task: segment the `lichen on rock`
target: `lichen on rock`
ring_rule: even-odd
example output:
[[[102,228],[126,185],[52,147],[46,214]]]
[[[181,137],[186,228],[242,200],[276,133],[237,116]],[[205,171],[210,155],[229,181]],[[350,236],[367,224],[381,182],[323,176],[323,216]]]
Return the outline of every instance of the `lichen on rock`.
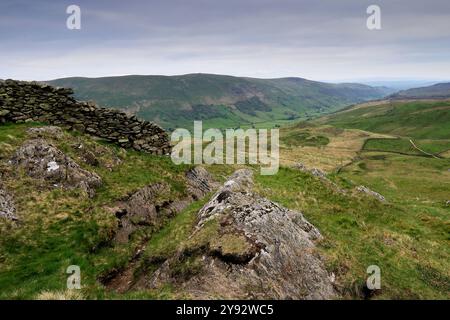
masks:
[[[60,127],[54,126],[46,126],[42,127],[34,127],[27,129],[26,133],[31,137],[34,138],[45,138],[60,139],[64,136],[63,131]]]
[[[214,180],[210,173],[203,167],[198,166],[191,169],[186,172],[187,185],[188,191],[192,197],[196,200],[203,198],[207,194],[218,188],[219,186]]]
[[[17,221],[18,219],[15,214],[16,209],[12,198],[10,194],[8,194],[0,185],[0,216],[1,218],[5,218],[9,220]]]
[[[126,243],[133,232],[143,226],[157,226],[161,225],[164,219],[175,215],[183,210],[191,203],[202,198],[207,194],[219,186],[210,174],[202,167],[196,167],[187,171],[185,175],[186,178],[187,196],[175,200],[170,197],[170,186],[166,183],[161,182],[150,184],[141,188],[129,195],[121,201],[113,208],[109,208],[119,219],[119,228],[114,239],[119,243]]]
[[[253,192],[252,170],[237,170],[212,198],[198,213],[198,219],[195,229],[185,246],[173,257],[167,260],[149,279],[148,286],[154,288],[169,282],[177,285],[193,298],[201,298],[220,297],[226,299],[330,299],[337,295],[332,282],[332,278],[325,269],[323,262],[316,251],[315,241],[322,237],[319,231],[303,217],[301,213],[287,209]],[[179,278],[174,271],[188,256],[191,260],[196,256],[200,257],[196,261],[195,273]]]
[[[28,176],[37,179],[42,179],[52,186],[61,186],[69,189],[80,188],[87,193],[89,197],[95,196],[95,188],[101,186],[102,182],[101,178],[95,173],[83,169],[69,157],[53,145],[45,140],[40,138],[27,140],[15,153],[9,163],[17,169],[23,169]]]

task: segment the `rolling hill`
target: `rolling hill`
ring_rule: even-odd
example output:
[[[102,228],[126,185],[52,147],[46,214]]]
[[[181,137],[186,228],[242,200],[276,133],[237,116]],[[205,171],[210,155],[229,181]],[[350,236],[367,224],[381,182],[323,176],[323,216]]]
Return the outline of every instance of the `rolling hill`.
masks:
[[[385,101],[375,102],[362,104],[350,107],[338,112],[319,118],[316,122],[329,124],[341,128],[352,128],[375,132],[409,137],[421,139],[450,139],[450,100],[424,101],[419,100],[413,101],[393,101],[387,100]]]
[[[448,83],[441,83],[430,86],[415,88],[400,91],[390,96],[389,98],[394,99],[443,99],[450,98],[450,82]]]
[[[0,124],[0,276],[0,299],[180,299],[279,298],[279,290],[292,287],[295,295],[307,295],[332,276],[338,299],[447,299],[449,290],[450,249],[448,245],[450,172],[448,151],[450,139],[433,140],[437,135],[445,136],[449,101],[384,102],[378,101],[355,106],[317,121],[336,123],[338,127],[301,122],[280,129],[280,168],[276,176],[260,175],[257,166],[217,164],[197,166],[173,163],[170,157],[138,151],[99,139],[96,135],[33,122],[32,116]],[[382,290],[366,291],[367,267],[376,264],[382,271]],[[68,270],[74,266],[81,268],[81,290],[68,290]],[[48,97],[48,102],[26,99],[40,109],[58,100],[44,86],[39,96]],[[427,157],[409,147],[407,135],[422,137],[413,140],[422,150],[440,155]],[[22,92],[19,86],[13,86],[2,95],[2,101],[10,101]],[[303,247],[309,238],[299,238],[298,234],[310,234],[311,230],[321,233],[312,237],[316,246]],[[316,274],[319,269],[324,276],[313,277],[313,285],[303,288],[305,275]],[[369,126],[382,134],[342,127],[347,123],[354,127]],[[403,131],[397,132],[391,123],[383,123],[390,117]],[[315,257],[323,257],[323,263],[318,263]],[[405,137],[393,139],[398,132]],[[248,187],[241,183],[247,177]],[[293,226],[294,218],[299,229]]]
[[[76,99],[96,101],[101,106],[121,109],[134,113],[141,118],[154,121],[166,128],[191,127],[193,120],[203,120],[205,125],[223,128],[265,122],[272,124],[331,111],[336,110],[347,105],[384,97],[393,91],[387,88],[348,83],[340,84],[323,83],[299,78],[262,79],[206,74],[190,74],[178,76],[142,76],[138,75],[97,78],[66,78],[47,81],[51,85],[74,88]]]

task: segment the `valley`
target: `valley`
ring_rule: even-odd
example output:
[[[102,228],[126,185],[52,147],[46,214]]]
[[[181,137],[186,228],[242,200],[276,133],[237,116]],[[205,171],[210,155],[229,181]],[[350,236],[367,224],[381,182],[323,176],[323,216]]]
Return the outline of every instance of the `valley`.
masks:
[[[429,313],[450,300],[450,0],[365,2],[361,1],[256,0],[232,1],[78,1],[74,5],[61,1],[0,0],[2,63],[0,74],[0,304],[16,316],[21,312],[50,315],[101,313],[101,317],[130,317],[134,312],[152,317],[206,318],[267,317],[282,319],[306,314],[360,315],[375,307],[377,314],[385,314],[384,305],[398,307],[402,313]],[[363,306],[359,314],[351,304]]]
[[[180,76],[134,76],[91,78],[67,78],[48,81],[50,85],[73,88],[77,99],[94,101],[100,105],[128,111],[143,119],[152,120],[166,129],[172,130],[178,127],[190,129],[194,120],[203,120],[205,128],[224,128],[240,126],[271,125],[281,124],[301,118],[306,118],[322,113],[336,110],[349,104],[381,98],[395,91],[384,87],[371,87],[366,85],[349,83],[337,84],[326,83],[297,78],[262,79],[209,74],[189,74]]]
[[[299,299],[448,299],[450,281],[449,218],[450,163],[449,100],[388,101],[363,103],[307,121],[286,124],[280,127],[280,169],[275,176],[260,175],[259,165],[175,165],[169,157],[125,148],[113,141],[32,121],[0,124],[1,219],[0,227],[0,299],[186,299],[211,298],[256,299],[293,297]],[[370,292],[365,285],[369,265],[378,265],[382,273],[382,289]],[[81,290],[66,290],[66,267],[77,264],[81,271]],[[40,171],[28,165],[43,152],[56,159]],[[274,254],[270,234],[276,234],[284,247],[278,254]],[[263,223],[260,217],[271,214],[270,222],[285,217],[278,223]],[[263,259],[258,258],[264,247],[270,253]],[[65,165],[67,161],[66,174],[55,175]],[[223,209],[221,201],[226,201],[232,210]],[[294,261],[301,261],[301,269],[293,268]],[[241,223],[246,219],[252,219],[251,224]],[[257,277],[251,270],[260,270]]]

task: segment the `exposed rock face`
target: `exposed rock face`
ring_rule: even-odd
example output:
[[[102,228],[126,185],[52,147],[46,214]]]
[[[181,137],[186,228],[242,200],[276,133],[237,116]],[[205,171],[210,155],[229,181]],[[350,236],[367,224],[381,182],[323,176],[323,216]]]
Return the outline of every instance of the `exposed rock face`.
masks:
[[[170,193],[170,186],[165,183],[157,183],[143,187],[119,203],[113,208],[106,208],[114,213],[119,220],[119,227],[114,239],[116,243],[125,243],[129,241],[130,237],[137,229],[150,226],[158,228],[163,224],[164,218],[178,214],[194,201],[202,198],[210,192],[216,189],[219,185],[207,171],[202,167],[196,167],[186,172],[187,187],[188,195],[182,199],[174,200],[167,199],[167,194]],[[141,262],[141,255],[144,247],[140,247],[135,251],[135,255],[126,267],[119,270],[115,269],[101,276],[99,279],[107,288],[114,291],[123,293],[135,286],[146,286],[138,282],[146,279],[136,279],[134,274]]]
[[[175,210],[171,206],[170,202],[158,199],[170,192],[168,184],[163,183],[156,183],[144,187],[131,195],[116,208],[112,208],[115,210],[116,217],[120,219],[119,228],[114,240],[119,243],[124,243],[128,242],[130,236],[137,228],[145,226],[154,226],[160,223],[163,217],[172,215]]]
[[[345,189],[342,188],[332,181],[326,176],[326,173],[321,170],[317,168],[308,169],[304,164],[300,163],[297,163],[292,167],[303,172],[305,172],[309,173],[318,178],[323,182],[334,190],[340,193],[346,193]]]
[[[186,177],[188,184],[188,191],[195,200],[203,198],[208,193],[213,191],[219,187],[218,183],[214,181],[213,177],[211,175],[205,168],[201,167],[196,167],[186,172]]]
[[[218,235],[215,239],[206,238],[207,242],[201,245],[199,250],[203,250],[201,259],[202,271],[197,274],[180,279],[173,273],[173,267],[182,260],[192,256],[193,252],[181,251],[174,257],[166,261],[154,274],[149,281],[149,287],[157,287],[168,282],[175,283],[194,298],[211,298],[218,297],[228,299],[240,298],[273,299],[330,299],[336,295],[332,282],[320,258],[315,252],[315,240],[321,238],[319,231],[303,217],[301,213],[289,210],[252,192],[252,172],[248,170],[240,170],[235,173],[202,209],[198,212],[198,222],[191,239],[198,237],[213,221],[217,221],[219,226]]]
[[[317,177],[323,179],[328,180],[328,178],[326,176],[325,172],[317,168],[308,169],[304,164],[300,163],[295,163],[297,164],[293,165],[293,168],[297,169],[303,172],[308,172]]]
[[[320,169],[314,168],[310,171],[311,173],[311,174],[317,177],[322,178],[326,178],[326,174],[322,171]]]
[[[99,144],[85,144],[82,139],[78,139],[78,141],[70,145],[75,154],[78,156],[80,161],[94,167],[102,167],[107,169],[111,171],[115,166],[119,165],[122,161],[117,153],[106,147]]]
[[[35,138],[46,138],[61,139],[63,136],[63,132],[61,128],[56,126],[46,126],[44,127],[28,128],[27,133],[30,137]]]
[[[385,197],[378,193],[372,190],[365,186],[361,186],[363,185],[356,187],[356,191],[366,194],[375,198],[382,202],[384,202],[386,201]]]
[[[15,216],[15,208],[12,197],[0,186],[0,218],[4,218],[15,221],[19,219]]]
[[[170,187],[165,183],[156,183],[144,187],[132,194],[115,208],[112,208],[116,215],[120,220],[119,230],[116,235],[115,240],[120,243],[127,242],[131,234],[138,228],[144,226],[158,226],[165,217],[171,217],[185,209],[188,205],[194,201],[202,198],[208,193],[216,189],[218,185],[207,171],[202,167],[196,167],[186,172],[188,196],[182,199],[174,200],[169,200],[166,195],[170,193]]]
[[[38,179],[42,179],[51,184],[68,188],[81,188],[91,197],[95,195],[95,188],[100,186],[102,182],[100,177],[97,174],[89,172],[81,168],[80,166],[58,149],[43,139],[33,139],[25,142],[15,153],[10,162],[14,166],[24,169],[29,176]]]
[[[37,121],[65,127],[96,136],[107,139],[118,144],[123,147],[128,147],[155,154],[170,154],[170,143],[167,133],[156,124],[139,120],[134,116],[130,116],[123,112],[115,110],[97,107],[93,102],[79,102],[69,95],[73,94],[72,89],[58,88],[34,82],[21,82],[12,80],[0,81],[0,124],[8,121],[18,123],[32,121]]]

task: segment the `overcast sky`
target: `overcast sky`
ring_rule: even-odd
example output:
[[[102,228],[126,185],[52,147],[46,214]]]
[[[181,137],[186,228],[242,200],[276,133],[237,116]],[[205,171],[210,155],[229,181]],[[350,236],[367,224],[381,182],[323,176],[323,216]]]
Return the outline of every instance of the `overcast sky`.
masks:
[[[450,79],[450,0],[203,0],[162,0],[158,1],[74,0],[0,0],[0,78],[11,78],[27,80],[44,80],[72,76],[86,76],[93,77],[132,74],[162,74],[169,75],[202,72],[268,78],[294,76],[318,80],[341,81],[355,79]],[[81,30],[66,29],[66,9],[71,3],[81,7]],[[367,7],[372,4],[380,5],[382,29],[371,31],[366,28]]]

